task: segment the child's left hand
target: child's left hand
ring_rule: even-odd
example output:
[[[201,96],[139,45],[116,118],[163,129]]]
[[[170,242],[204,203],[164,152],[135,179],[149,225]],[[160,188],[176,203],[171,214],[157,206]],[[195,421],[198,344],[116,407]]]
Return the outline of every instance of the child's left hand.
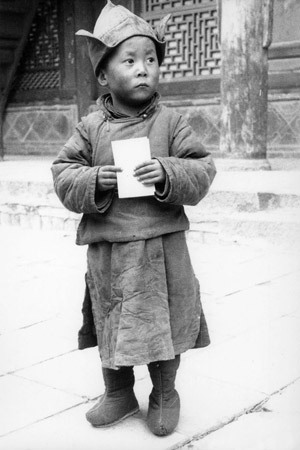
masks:
[[[135,167],[134,176],[138,178],[138,182],[139,181],[146,185],[150,185],[158,183],[163,183],[166,178],[166,174],[164,169],[160,163],[157,159],[153,159],[144,162]]]

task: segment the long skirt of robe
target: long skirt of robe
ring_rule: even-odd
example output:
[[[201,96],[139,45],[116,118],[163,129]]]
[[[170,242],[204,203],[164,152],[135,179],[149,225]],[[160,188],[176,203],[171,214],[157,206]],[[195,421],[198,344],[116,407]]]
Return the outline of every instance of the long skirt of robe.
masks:
[[[207,346],[210,341],[206,322],[201,303],[199,284],[192,267],[184,232],[177,232],[150,239],[120,243],[101,242],[89,245],[87,256],[88,264],[87,281],[91,296],[93,316],[96,329],[98,346],[103,367],[115,369],[122,366],[127,366],[147,364],[151,362],[171,359],[189,349]]]

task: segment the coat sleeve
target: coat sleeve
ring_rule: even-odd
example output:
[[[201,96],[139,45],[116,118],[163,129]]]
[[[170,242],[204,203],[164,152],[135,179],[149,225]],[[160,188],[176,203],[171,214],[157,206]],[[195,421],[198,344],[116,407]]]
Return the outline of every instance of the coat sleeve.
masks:
[[[203,147],[192,128],[187,123],[180,115],[174,131],[170,149],[170,157],[157,157],[166,172],[166,181],[162,191],[156,190],[156,198],[160,201],[180,205],[196,205],[207,193],[216,173],[216,169],[211,156]]]
[[[74,134],[67,142],[56,158],[51,168],[53,177],[55,191],[63,205],[68,209],[77,213],[103,213],[110,206],[112,199],[113,191],[97,192],[97,177],[100,166],[92,166],[92,149],[88,139],[88,135],[83,122],[79,122]]]

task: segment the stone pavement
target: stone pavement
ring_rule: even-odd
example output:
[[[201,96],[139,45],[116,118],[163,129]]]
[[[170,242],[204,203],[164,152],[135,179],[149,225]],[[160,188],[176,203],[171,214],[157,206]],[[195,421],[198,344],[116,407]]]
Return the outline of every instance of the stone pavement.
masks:
[[[299,242],[294,242],[291,246],[279,247],[260,241],[238,243],[199,243],[190,235],[189,244],[196,273],[200,280],[204,306],[211,333],[212,344],[205,349],[189,351],[183,355],[177,381],[182,403],[181,419],[176,430],[170,437],[160,438],[151,435],[146,425],[147,401],[151,386],[146,367],[136,367],[136,392],[141,410],[138,414],[111,428],[99,429],[91,427],[85,419],[85,413],[103,389],[97,348],[77,351],[77,331],[81,324],[81,304],[83,296],[86,248],[74,246],[74,235],[61,231],[43,231],[1,226],[0,231],[0,330],[0,450],[154,450],[159,449],[212,450],[300,450],[299,420],[300,416],[300,274]]]

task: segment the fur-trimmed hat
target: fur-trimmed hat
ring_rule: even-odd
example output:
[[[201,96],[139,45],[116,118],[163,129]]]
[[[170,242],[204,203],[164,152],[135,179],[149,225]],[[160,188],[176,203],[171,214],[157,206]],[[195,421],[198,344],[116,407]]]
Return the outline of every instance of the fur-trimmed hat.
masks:
[[[156,48],[159,66],[164,60],[166,42],[164,37],[166,25],[171,15],[164,16],[154,30],[144,19],[143,19],[122,6],[113,4],[110,0],[107,0],[107,4],[102,10],[98,18],[92,34],[85,30],[76,31],[76,35],[86,36],[87,40],[89,54],[96,77],[98,77],[101,64],[108,54],[122,42],[131,37],[140,35],[149,37],[154,41]]]

